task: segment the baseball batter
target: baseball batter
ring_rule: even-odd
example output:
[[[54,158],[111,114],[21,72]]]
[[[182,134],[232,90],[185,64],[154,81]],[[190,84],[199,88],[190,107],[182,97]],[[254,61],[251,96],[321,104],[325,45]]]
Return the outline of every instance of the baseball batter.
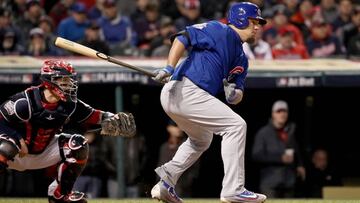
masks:
[[[84,197],[84,193],[72,191],[73,185],[76,179],[81,173],[87,161],[88,153],[88,146],[87,141],[81,134],[70,134],[62,133],[63,129],[70,128],[77,131],[81,131],[101,129],[101,134],[111,135],[134,136],[136,127],[133,116],[129,114],[122,113],[114,114],[95,109],[85,103],[77,98],[77,91],[78,87],[76,77],[76,73],[72,65],[64,61],[54,60],[46,60],[41,70],[41,76],[42,84],[38,86],[29,88],[12,96],[0,106],[0,173],[5,171],[6,167],[21,171],[29,169],[39,169],[48,167],[54,165],[58,165],[58,175],[56,179],[48,188],[49,203],[65,203],[69,202],[84,203],[88,202]]]
[[[244,159],[246,132],[246,122],[225,104],[215,97],[218,93],[225,92],[226,100],[228,104],[237,104],[242,100],[245,80],[248,69],[248,61],[243,51],[242,42],[253,42],[257,31],[266,21],[260,16],[261,12],[257,5],[246,2],[233,4],[228,13],[228,25],[215,21],[190,26],[178,34],[173,42],[168,58],[168,65],[156,74],[155,81],[166,83],[161,92],[161,103],[165,111],[189,137],[180,147],[171,161],[155,169],[161,179],[151,190],[152,197],[170,203],[182,203],[182,199],[176,195],[174,188],[179,178],[201,155],[210,145],[214,134],[222,136],[221,152],[224,166],[224,175],[220,197],[221,201],[225,203],[240,202],[265,202],[266,195],[254,193],[245,189]],[[180,65],[176,66],[184,51],[189,48],[189,55]]]

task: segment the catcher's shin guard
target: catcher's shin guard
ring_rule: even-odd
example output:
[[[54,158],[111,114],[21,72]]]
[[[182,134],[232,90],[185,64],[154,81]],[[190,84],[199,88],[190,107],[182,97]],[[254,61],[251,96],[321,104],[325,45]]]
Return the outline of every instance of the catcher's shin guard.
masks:
[[[4,172],[8,166],[7,163],[8,160],[12,160],[20,150],[14,139],[11,138],[3,134],[1,135],[0,136],[0,174]]]
[[[63,158],[63,163],[60,164],[58,168],[58,174],[57,178],[49,187],[48,193],[49,197],[49,202],[78,202],[82,203],[87,201],[84,198],[84,193],[72,191],[73,186],[77,178],[81,173],[85,166],[87,161],[89,148],[88,144],[86,140],[82,135],[76,134],[72,135],[68,134],[61,134],[59,138],[60,149],[60,153]]]

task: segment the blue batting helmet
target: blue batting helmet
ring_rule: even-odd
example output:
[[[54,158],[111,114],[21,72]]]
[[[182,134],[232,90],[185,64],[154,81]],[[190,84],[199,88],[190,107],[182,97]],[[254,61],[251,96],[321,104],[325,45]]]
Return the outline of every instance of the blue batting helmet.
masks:
[[[261,12],[260,8],[256,5],[252,3],[248,2],[239,2],[241,3],[236,3],[231,6],[228,13],[228,23],[229,23],[240,29],[246,28],[249,24],[249,18],[252,19],[258,20],[260,25],[262,25],[266,24],[266,20],[265,19],[261,17]]]

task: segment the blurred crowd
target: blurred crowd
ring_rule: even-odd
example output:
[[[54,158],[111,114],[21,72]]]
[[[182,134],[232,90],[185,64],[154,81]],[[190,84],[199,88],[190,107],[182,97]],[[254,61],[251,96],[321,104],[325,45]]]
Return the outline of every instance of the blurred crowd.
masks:
[[[0,0],[0,55],[58,56],[74,55],[54,46],[54,40],[58,36],[77,42],[96,49],[104,53],[119,56],[154,57],[167,56],[170,46],[169,36],[183,29],[187,26],[212,20],[217,20],[226,23],[226,10],[235,0],[225,0],[220,2],[215,0],[138,0],[130,2],[119,0],[66,0],[56,1],[34,0]],[[250,0],[262,7],[262,15],[269,21],[258,34],[256,43],[252,45],[244,44],[246,55],[251,59],[296,59],[319,58],[356,58],[360,56],[360,4],[358,0]]]

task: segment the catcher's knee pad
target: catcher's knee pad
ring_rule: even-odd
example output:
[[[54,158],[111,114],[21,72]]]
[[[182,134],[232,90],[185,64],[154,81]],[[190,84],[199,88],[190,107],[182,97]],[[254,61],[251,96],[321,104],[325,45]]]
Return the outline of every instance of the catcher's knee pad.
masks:
[[[89,148],[86,138],[84,136],[77,134],[69,135],[71,134],[61,134],[59,138],[60,146],[60,152],[63,159],[63,163],[59,165],[57,181],[61,184],[59,184],[59,190],[60,194],[69,194],[75,182],[76,178],[80,175],[86,164],[88,156]]]
[[[2,134],[1,136],[0,134],[0,173],[4,172],[8,166],[7,163],[8,160],[13,160],[13,159],[19,151],[20,150],[16,143],[16,141],[12,138],[6,135]]]
[[[63,159],[63,161],[70,163],[86,164],[86,162],[88,157],[89,147],[87,141],[87,139],[83,136],[79,134],[71,134],[62,133],[59,137],[60,153]]]

